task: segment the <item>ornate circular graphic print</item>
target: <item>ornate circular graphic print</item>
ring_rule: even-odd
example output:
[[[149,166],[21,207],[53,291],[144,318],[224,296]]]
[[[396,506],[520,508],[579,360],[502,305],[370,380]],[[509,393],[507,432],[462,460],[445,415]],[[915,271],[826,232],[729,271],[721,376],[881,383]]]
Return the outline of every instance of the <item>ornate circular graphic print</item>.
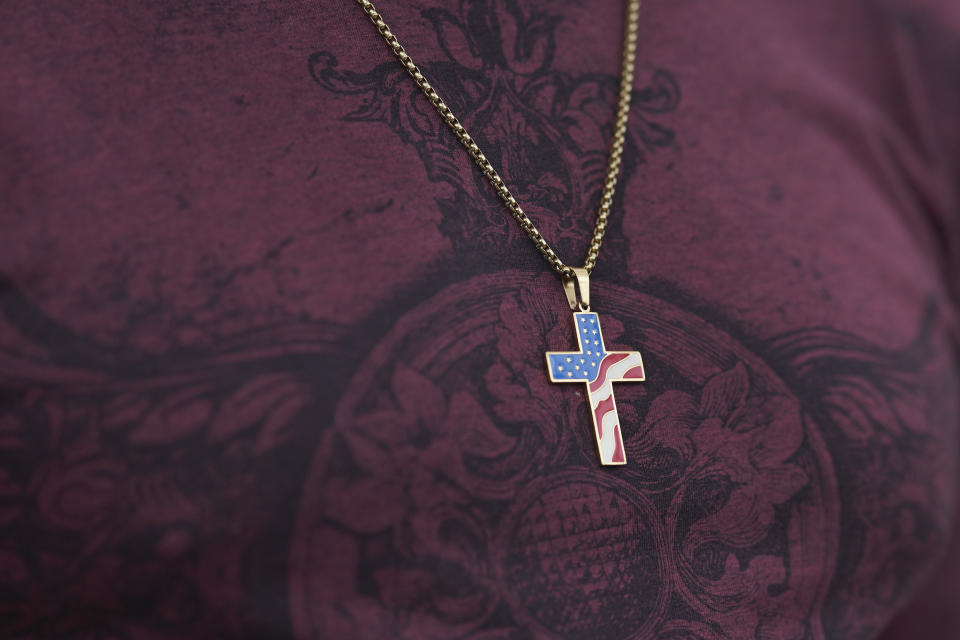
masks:
[[[648,381],[617,387],[616,398],[629,463],[623,467],[599,467],[584,391],[577,385],[550,385],[542,354],[574,345],[569,315],[554,276],[517,272],[477,277],[449,288],[400,317],[347,384],[331,428],[323,438],[304,487],[291,547],[291,603],[295,634],[301,638],[581,638],[721,638],[734,629],[749,629],[752,637],[802,638],[830,579],[837,513],[822,496],[836,492],[831,475],[822,471],[829,457],[813,423],[802,414],[798,401],[765,363],[716,327],[677,307],[625,288],[595,283],[594,294],[609,350],[640,350]]]

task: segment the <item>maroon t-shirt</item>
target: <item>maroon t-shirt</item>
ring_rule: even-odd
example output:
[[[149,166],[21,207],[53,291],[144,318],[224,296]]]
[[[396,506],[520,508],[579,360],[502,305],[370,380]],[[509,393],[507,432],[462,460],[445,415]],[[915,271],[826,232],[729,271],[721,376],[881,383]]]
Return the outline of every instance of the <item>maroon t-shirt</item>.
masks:
[[[608,349],[641,352],[647,380],[614,386],[628,464],[600,467],[583,386],[551,384],[543,355],[577,345],[561,285],[354,2],[165,0],[138,3],[51,0],[0,4],[0,636],[6,638],[176,638],[736,640],[953,638],[958,632],[959,545],[950,546],[957,491],[960,283],[960,8],[954,0],[648,1],[641,14],[637,74],[622,176],[590,291]],[[610,142],[620,59],[622,5],[584,0],[382,0],[377,6],[562,259],[577,266],[587,251]]]

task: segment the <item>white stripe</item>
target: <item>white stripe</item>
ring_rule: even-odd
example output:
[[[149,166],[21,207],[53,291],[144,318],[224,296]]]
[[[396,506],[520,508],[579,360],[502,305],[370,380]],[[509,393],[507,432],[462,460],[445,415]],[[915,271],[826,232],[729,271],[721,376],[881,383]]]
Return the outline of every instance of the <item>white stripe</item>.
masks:
[[[606,413],[602,416],[603,432],[603,436],[599,444],[601,462],[606,463],[611,462],[615,451],[616,444],[616,434],[614,428],[618,423],[618,417],[615,405],[614,408]]]
[[[612,394],[611,384],[607,383],[596,392],[592,393],[588,391],[591,402],[591,410],[595,411],[598,405]]]

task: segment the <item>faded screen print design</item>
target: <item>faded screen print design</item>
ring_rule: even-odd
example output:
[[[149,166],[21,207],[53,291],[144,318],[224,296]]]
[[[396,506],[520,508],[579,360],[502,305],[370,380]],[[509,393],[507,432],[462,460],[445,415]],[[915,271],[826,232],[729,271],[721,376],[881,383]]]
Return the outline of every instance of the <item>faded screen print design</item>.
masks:
[[[0,633],[14,637],[131,638],[181,637],[410,638],[513,639],[517,638],[702,639],[870,637],[912,590],[947,535],[946,504],[952,497],[949,425],[955,424],[956,364],[935,327],[943,312],[933,301],[908,344],[882,345],[830,327],[812,327],[766,338],[664,282],[596,281],[608,349],[642,351],[647,381],[615,389],[628,465],[609,473],[599,468],[583,391],[548,382],[542,354],[572,347],[573,332],[553,274],[503,267],[528,245],[460,149],[451,146],[440,122],[415,99],[413,86],[393,60],[370,69],[341,69],[333,52],[319,48],[306,62],[317,93],[356,101],[342,127],[378,127],[416,149],[432,184],[450,251],[431,274],[402,284],[419,296],[396,296],[359,321],[331,322],[284,311],[294,261],[284,252],[296,239],[266,249],[261,260],[231,268],[199,255],[195,311],[152,326],[173,303],[149,292],[125,310],[126,334],[93,334],[53,316],[16,281],[0,278],[0,322],[19,344],[0,353]],[[559,15],[525,11],[516,3],[463,2],[456,10],[428,9],[420,14],[435,27],[442,62],[423,64],[450,102],[562,255],[573,255],[582,244],[578,220],[600,188],[616,77],[566,74],[552,65]],[[627,177],[677,138],[669,119],[681,103],[680,82],[668,69],[656,69],[636,92],[624,170]],[[107,256],[92,288],[152,280],[142,247]],[[638,258],[614,225],[603,251],[612,272]],[[172,339],[138,349],[129,335],[190,330],[205,337],[185,348]],[[253,287],[264,297],[239,314],[234,306]]]

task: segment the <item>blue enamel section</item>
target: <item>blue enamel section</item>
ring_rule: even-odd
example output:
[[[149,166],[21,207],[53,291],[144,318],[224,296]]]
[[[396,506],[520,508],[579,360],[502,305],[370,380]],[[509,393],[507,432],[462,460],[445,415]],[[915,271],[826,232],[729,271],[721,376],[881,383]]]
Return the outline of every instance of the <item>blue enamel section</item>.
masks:
[[[603,343],[598,316],[593,312],[575,312],[574,317],[574,322],[580,348],[580,352],[547,352],[547,358],[552,378],[555,382],[592,382],[597,378],[600,368],[600,364],[606,353]]]

